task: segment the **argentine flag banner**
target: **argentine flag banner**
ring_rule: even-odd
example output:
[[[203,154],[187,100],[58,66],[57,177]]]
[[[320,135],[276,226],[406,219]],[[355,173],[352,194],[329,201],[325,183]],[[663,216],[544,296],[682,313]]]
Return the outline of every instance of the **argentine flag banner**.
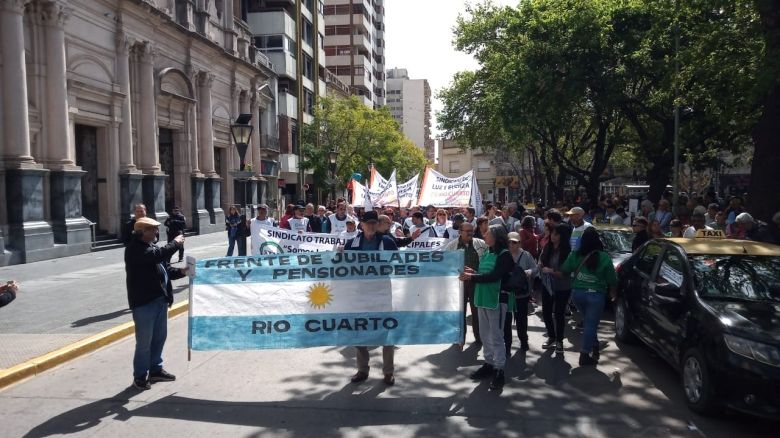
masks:
[[[444,344],[460,343],[463,331],[462,287],[458,278],[458,271],[463,265],[463,252],[395,251],[364,252],[359,251],[276,254],[198,260],[191,284],[189,343],[192,350],[226,350],[302,348],[322,346],[350,346]]]

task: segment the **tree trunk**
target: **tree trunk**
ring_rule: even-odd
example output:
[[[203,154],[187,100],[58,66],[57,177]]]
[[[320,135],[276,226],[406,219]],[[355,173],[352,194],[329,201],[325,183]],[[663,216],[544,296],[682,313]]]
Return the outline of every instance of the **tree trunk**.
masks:
[[[662,196],[673,172],[673,161],[666,157],[656,157],[657,159],[652,161],[653,164],[647,173],[647,183],[649,186],[649,191],[647,197],[650,200],[656,205]]]
[[[754,151],[749,188],[748,209],[754,217],[768,222],[774,213],[780,210],[780,179],[776,173],[780,166],[780,149],[777,144],[780,140],[780,85],[778,85],[780,78],[780,6],[775,0],[756,0],[755,3],[761,17],[766,47],[762,68],[766,71],[765,77],[772,81],[768,86],[768,91],[765,95],[763,113],[752,133],[754,144]]]

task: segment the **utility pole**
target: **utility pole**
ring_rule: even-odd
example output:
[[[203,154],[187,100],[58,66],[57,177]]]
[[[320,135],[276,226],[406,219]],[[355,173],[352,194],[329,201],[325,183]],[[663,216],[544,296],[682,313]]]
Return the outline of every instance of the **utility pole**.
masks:
[[[679,72],[680,68],[679,63],[679,50],[680,34],[679,23],[680,15],[679,0],[675,0],[675,25],[674,29],[675,37],[675,56],[674,101],[674,138],[673,191],[672,212],[674,213],[677,206],[679,194],[679,126],[680,121],[679,106]]]

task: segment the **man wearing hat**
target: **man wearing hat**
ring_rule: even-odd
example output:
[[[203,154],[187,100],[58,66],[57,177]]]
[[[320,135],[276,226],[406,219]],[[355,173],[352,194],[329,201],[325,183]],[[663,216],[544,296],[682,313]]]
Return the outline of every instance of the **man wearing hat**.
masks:
[[[311,232],[309,220],[305,215],[305,206],[300,204],[295,206],[294,212],[294,216],[288,220],[289,228],[292,231],[298,233]]]
[[[377,233],[378,219],[378,215],[376,211],[368,211],[364,213],[361,221],[363,229],[356,237],[347,241],[344,247],[344,251],[394,251],[399,249],[391,237]],[[356,347],[357,353],[357,373],[352,376],[351,381],[354,383],[364,382],[368,377],[369,373],[369,356],[368,347],[362,346]],[[383,358],[383,372],[384,376],[383,380],[386,385],[393,385],[395,381],[394,376],[394,346],[382,346]]]
[[[150,382],[173,381],[176,377],[163,369],[162,351],[167,335],[167,308],[173,304],[173,294],[171,280],[180,278],[186,275],[187,269],[172,268],[168,263],[170,257],[184,245],[184,235],[179,235],[162,248],[154,244],[159,238],[159,222],[149,217],[144,217],[136,220],[133,233],[124,254],[128,300],[135,325],[136,346],[133,362],[133,386],[141,390],[150,389]]]
[[[276,227],[277,225],[273,218],[268,217],[268,206],[265,204],[259,204],[257,207],[257,213],[256,217],[251,219],[249,224],[250,234],[251,255],[259,255],[260,247],[261,243],[260,238],[260,231],[261,227]]]
[[[459,237],[460,229],[461,225],[465,222],[465,216],[460,213],[456,213],[452,219],[451,226],[447,228],[444,234],[444,237],[450,239],[456,239]]]
[[[580,207],[574,207],[566,213],[569,217],[569,223],[572,227],[572,233],[570,243],[572,251],[576,251],[579,247],[580,240],[584,231],[588,228],[593,227],[592,224],[584,220],[585,211]]]

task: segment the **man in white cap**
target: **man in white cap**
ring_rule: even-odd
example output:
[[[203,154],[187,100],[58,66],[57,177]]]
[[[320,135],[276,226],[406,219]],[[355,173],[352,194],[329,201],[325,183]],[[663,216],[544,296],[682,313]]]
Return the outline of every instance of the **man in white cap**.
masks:
[[[259,248],[261,244],[260,233],[260,229],[264,227],[276,227],[278,226],[275,220],[267,215],[268,207],[266,204],[259,204],[257,207],[257,213],[256,217],[251,219],[249,224],[250,234],[251,255],[259,255]]]
[[[580,240],[584,231],[588,228],[593,227],[592,224],[584,220],[585,211],[580,207],[574,207],[566,213],[569,215],[569,223],[572,227],[572,233],[570,241],[571,249],[572,251],[576,251],[579,247]]]
[[[149,217],[143,217],[135,221],[132,235],[124,254],[126,277],[127,295],[135,326],[136,347],[133,362],[133,387],[144,390],[151,389],[150,382],[173,381],[176,377],[163,369],[162,353],[167,334],[167,309],[173,304],[173,294],[171,280],[184,277],[187,273],[188,268],[173,268],[167,263],[171,256],[183,246],[185,238],[180,234],[162,248],[155,244],[159,238],[159,222]]]

